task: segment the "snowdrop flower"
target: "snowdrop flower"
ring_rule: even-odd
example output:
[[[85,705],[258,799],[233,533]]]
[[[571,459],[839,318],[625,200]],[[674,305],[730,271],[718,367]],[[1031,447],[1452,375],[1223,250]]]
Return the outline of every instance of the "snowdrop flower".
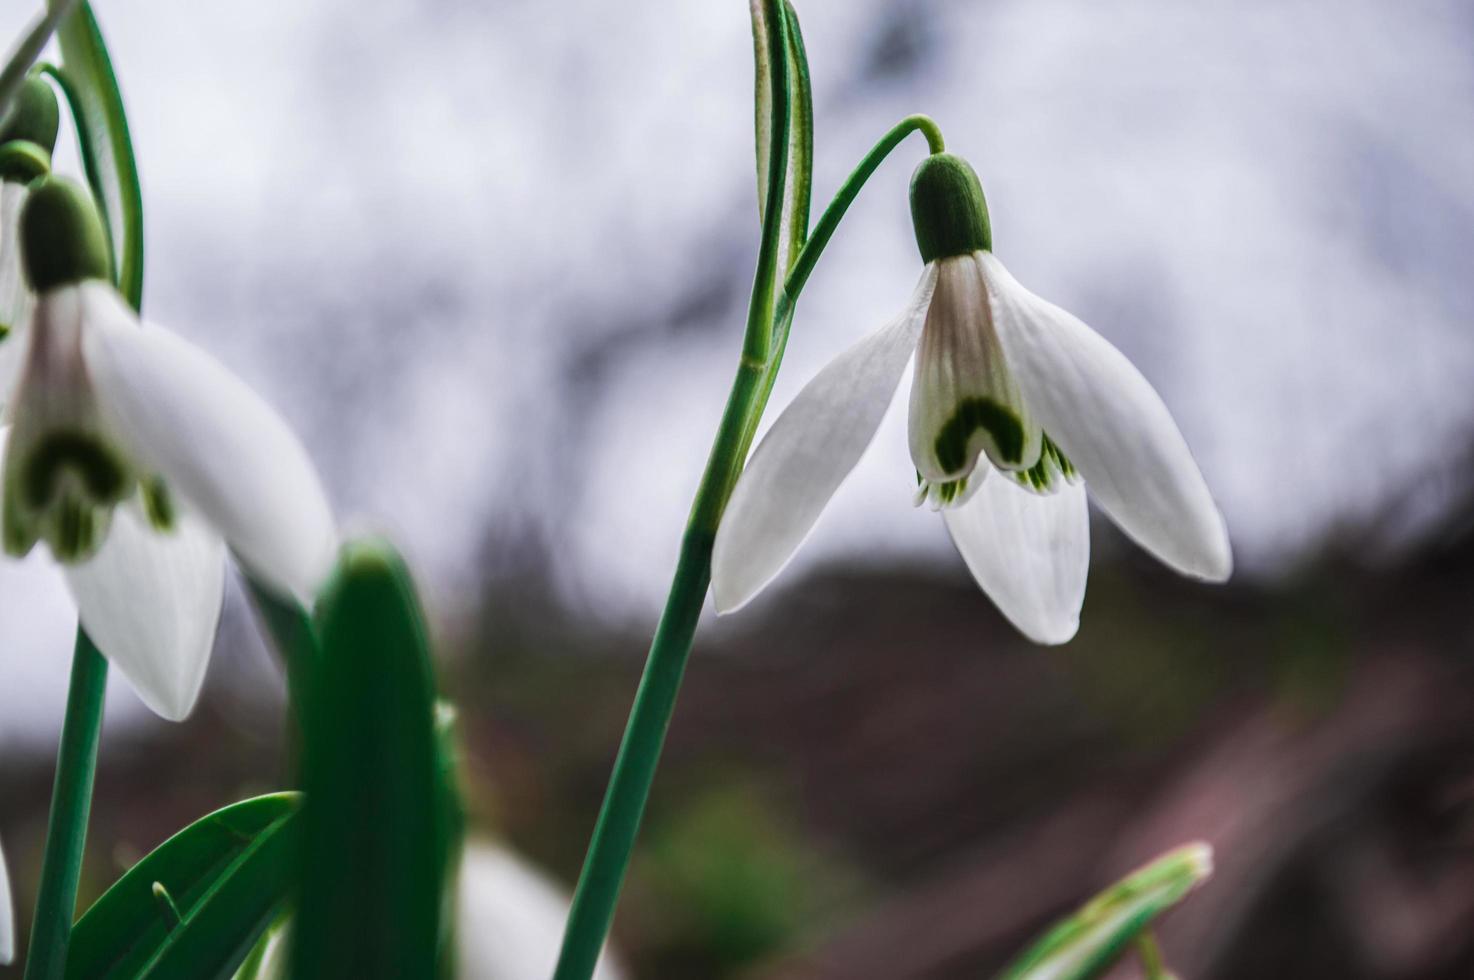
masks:
[[[1104,511],[1135,541],[1180,573],[1210,581],[1225,581],[1232,566],[1227,530],[1189,449],[1158,394],[1122,354],[1080,320],[1023,288],[991,251],[991,230],[981,187],[971,165],[948,153],[923,161],[912,179],[910,206],[925,271],[903,315],[840,355],[817,375],[773,424],[736,486],[715,541],[712,588],[719,613],[743,606],[784,568],[872,439],[914,352],[915,364],[909,416],[910,451],[919,483],[917,503],[928,500],[940,511],[955,543],[979,585],[1018,629],[1037,643],[1064,643],[1077,632],[1089,555],[1086,484]]]
[[[265,586],[308,604],[330,568],[336,548],[336,532],[322,486],[303,448],[282,419],[241,381],[210,356],[162,329],[142,323],[108,280],[108,249],[101,221],[87,191],[70,181],[47,177],[33,184],[20,216],[19,231],[26,277],[36,297],[29,325],[3,345],[21,359],[6,407],[9,430],[3,458],[3,544],[9,555],[24,556],[40,540],[63,565],[82,626],[155,712],[174,721],[188,714],[200,690],[222,603],[225,547]]]
[[[0,134],[0,362],[11,362],[14,358],[4,356],[4,348],[19,346],[6,340],[28,319],[32,295],[22,273],[18,232],[20,213],[30,182],[48,172],[59,123],[58,103],[50,86],[39,77],[26,79],[16,96],[15,107]]]

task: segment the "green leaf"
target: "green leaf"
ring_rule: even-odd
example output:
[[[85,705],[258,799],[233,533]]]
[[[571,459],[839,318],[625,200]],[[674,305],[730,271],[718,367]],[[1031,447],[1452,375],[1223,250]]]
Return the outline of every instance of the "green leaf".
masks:
[[[115,284],[135,309],[140,308],[143,280],[143,215],[141,189],[123,102],[102,32],[89,4],[83,1],[61,24],[57,34],[62,54],[62,68],[53,72],[72,110],[88,180],[101,206],[112,249]]]
[[[380,541],[349,544],[319,605],[321,656],[313,667],[303,711],[304,856],[291,953],[294,977],[363,979],[435,976],[451,821],[447,814],[435,717],[435,689],[426,627],[410,576],[394,550]]]
[[[1105,974],[1142,935],[1157,917],[1180,901],[1194,886],[1211,874],[1211,848],[1199,842],[1171,851],[1125,878],[1091,900],[1073,916],[1057,924],[1000,976],[999,980],[1091,980]]]
[[[36,18],[13,52],[5,67],[0,70],[0,129],[4,126],[5,118],[10,110],[10,103],[20,89],[30,68],[36,61],[61,22],[75,4],[75,0],[48,4],[48,9]]]
[[[73,929],[65,976],[71,980],[161,980],[165,978],[229,978],[277,912],[288,892],[295,850],[291,838],[299,806],[298,794],[280,793],[240,802],[208,815],[171,837],[126,873],[83,916]]]
[[[808,64],[797,15],[791,4],[785,2],[781,8],[787,25],[786,38],[791,96],[788,130],[789,146],[779,242],[780,279],[786,278],[807,238],[811,201],[813,136],[813,113]],[[770,0],[749,0],[754,38],[757,184],[760,221],[768,194],[773,120],[770,37],[768,23]]]

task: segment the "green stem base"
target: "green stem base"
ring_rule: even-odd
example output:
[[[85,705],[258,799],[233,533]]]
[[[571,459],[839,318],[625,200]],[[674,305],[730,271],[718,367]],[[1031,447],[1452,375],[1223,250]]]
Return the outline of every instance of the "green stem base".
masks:
[[[101,731],[108,663],[86,634],[79,627],[60,744],[40,883],[24,980],[60,980],[65,970],[67,948],[74,918]]]

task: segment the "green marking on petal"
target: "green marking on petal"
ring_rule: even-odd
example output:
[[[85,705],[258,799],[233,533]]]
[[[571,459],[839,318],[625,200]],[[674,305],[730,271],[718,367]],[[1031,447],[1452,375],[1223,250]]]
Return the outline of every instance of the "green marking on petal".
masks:
[[[917,471],[918,488],[914,500],[915,507],[928,502],[934,511],[960,504],[967,498],[971,476],[955,480],[938,483],[928,481]]]
[[[972,434],[981,428],[990,436],[999,454],[1001,462],[1018,463],[1022,461],[1026,439],[1023,421],[1006,406],[986,397],[974,397],[962,400],[951,417],[938,434],[934,443],[934,450],[939,465],[948,473],[960,472],[971,463],[968,452]]]
[[[1014,472],[1012,476],[1023,487],[1039,493],[1049,493],[1056,489],[1058,479],[1062,478],[1067,481],[1072,482],[1078,478],[1076,469],[1060,448],[1045,433],[1042,437],[1041,453],[1038,462],[1028,470]]]
[[[177,515],[171,496],[166,485],[160,477],[154,477],[143,482],[140,488],[143,506],[150,523],[157,531],[166,532],[174,530]]]
[[[96,438],[86,433],[61,431],[48,434],[25,458],[20,483],[25,505],[33,510],[42,510],[52,503],[62,485],[63,479],[68,472],[76,473],[92,502],[110,504],[122,499],[129,484],[127,468],[120,457]]]

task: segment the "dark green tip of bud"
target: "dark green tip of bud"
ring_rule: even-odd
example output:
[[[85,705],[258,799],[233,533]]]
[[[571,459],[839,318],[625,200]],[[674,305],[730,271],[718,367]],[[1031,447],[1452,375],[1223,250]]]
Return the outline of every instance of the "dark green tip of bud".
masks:
[[[41,146],[28,140],[18,139],[0,144],[0,181],[19,183],[27,183],[50,172],[51,155]]]
[[[109,246],[102,220],[87,189],[73,181],[47,176],[36,183],[27,197],[20,216],[21,255],[27,278],[34,292],[42,294],[56,287],[90,279],[110,279]]]
[[[912,178],[910,194],[913,221],[917,243],[924,262],[991,249],[991,230],[987,208],[980,182],[973,168],[962,158],[948,152],[931,155],[919,165]]]
[[[37,145],[44,149],[48,155],[54,151],[59,125],[59,108],[56,96],[50,84],[38,77],[30,76],[22,85],[15,97],[10,111],[0,132],[0,144],[16,140],[23,140]]]

